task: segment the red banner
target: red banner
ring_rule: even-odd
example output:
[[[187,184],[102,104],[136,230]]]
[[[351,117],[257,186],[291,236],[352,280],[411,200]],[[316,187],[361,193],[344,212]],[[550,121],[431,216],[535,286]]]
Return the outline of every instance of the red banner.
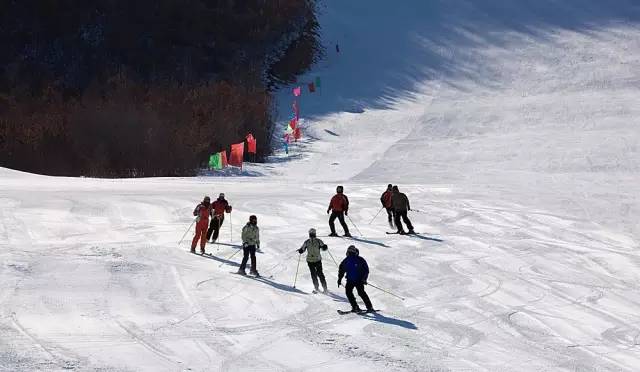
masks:
[[[231,145],[231,150],[230,157],[228,163],[228,164],[233,166],[242,167],[243,161],[244,146],[244,142],[239,143]]]
[[[252,134],[248,134],[246,138],[248,146],[248,153],[251,153],[256,154],[257,146],[256,140],[253,136]]]
[[[301,129],[298,127],[296,128],[295,129],[293,135],[296,141],[302,137]]]
[[[295,130],[297,126],[298,123],[296,119],[294,118],[295,119],[291,119],[289,125],[291,128],[291,129]]]
[[[228,166],[227,156],[226,154],[226,150],[220,152],[221,156],[221,161],[223,169],[224,168]]]

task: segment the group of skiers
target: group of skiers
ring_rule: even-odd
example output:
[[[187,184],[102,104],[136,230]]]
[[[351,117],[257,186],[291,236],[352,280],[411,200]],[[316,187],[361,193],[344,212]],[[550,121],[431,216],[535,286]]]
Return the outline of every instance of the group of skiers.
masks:
[[[209,196],[205,196],[203,201],[195,207],[193,214],[196,222],[196,232],[191,245],[191,253],[195,253],[196,246],[200,240],[200,253],[205,255],[205,246],[208,241],[214,243],[218,238],[220,229],[224,221],[224,213],[232,213],[232,208],[222,192],[216,201],[211,204]],[[359,251],[353,244],[347,248],[345,259],[339,264],[338,277],[338,287],[342,286],[342,279],[346,276],[345,291],[353,312],[361,312],[353,293],[354,288],[366,306],[366,313],[375,311],[367,294],[364,287],[367,283],[369,269],[366,260],[359,255]],[[383,208],[387,210],[389,226],[397,228],[397,234],[414,234],[413,226],[407,215],[411,209],[407,196],[399,191],[397,186],[389,184],[386,191],[382,195],[380,199]],[[328,293],[328,288],[322,265],[321,251],[327,251],[328,247],[317,235],[316,228],[311,228],[308,233],[309,237],[298,250],[299,254],[307,253],[306,260],[314,287],[314,293],[320,292],[320,285],[323,293]],[[237,274],[246,275],[246,268],[249,257],[251,261],[250,274],[256,277],[260,276],[257,270],[256,252],[260,247],[259,229],[256,216],[252,214],[242,230],[242,241],[243,257]],[[337,237],[334,221],[338,219],[344,231],[344,237],[352,237],[344,218],[348,216],[349,206],[349,199],[344,193],[344,186],[338,186],[335,195],[331,198],[327,212],[329,216],[330,237]],[[404,231],[402,221],[407,225],[408,232]]]

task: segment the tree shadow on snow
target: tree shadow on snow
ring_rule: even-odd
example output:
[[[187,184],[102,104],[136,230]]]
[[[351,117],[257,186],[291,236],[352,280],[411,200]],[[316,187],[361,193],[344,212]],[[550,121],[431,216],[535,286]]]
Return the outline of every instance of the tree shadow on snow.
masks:
[[[369,319],[379,322],[397,326],[408,329],[413,330],[418,330],[417,326],[413,323],[409,321],[399,319],[391,317],[385,316],[378,312],[379,313],[371,313],[363,314],[362,316]]]

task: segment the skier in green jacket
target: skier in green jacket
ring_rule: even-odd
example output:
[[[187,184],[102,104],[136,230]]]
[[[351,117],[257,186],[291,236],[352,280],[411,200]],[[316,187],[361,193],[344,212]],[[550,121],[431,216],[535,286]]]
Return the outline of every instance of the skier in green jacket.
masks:
[[[319,292],[319,286],[318,279],[319,279],[325,294],[328,292],[326,280],[322,268],[322,263],[321,250],[325,252],[328,248],[324,242],[316,237],[316,230],[312,227],[309,231],[309,239],[306,240],[298,251],[302,255],[306,250],[307,254],[306,260],[310,270],[312,281],[315,288],[314,293]]]
[[[256,249],[259,249],[260,245],[259,233],[259,229],[257,225],[257,218],[255,215],[251,215],[247,223],[242,230],[243,252],[243,258],[237,274],[246,275],[245,269],[248,259],[251,258],[251,267],[250,274],[254,275],[258,278],[260,276],[257,270],[256,261]]]

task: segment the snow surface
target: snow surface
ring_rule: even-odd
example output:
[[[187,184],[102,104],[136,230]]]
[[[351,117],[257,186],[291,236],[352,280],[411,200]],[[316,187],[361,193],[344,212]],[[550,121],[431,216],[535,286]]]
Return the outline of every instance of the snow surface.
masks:
[[[320,18],[327,58],[300,81],[322,76],[322,93],[302,95],[305,141],[293,147],[289,157],[277,153],[269,164],[248,166],[244,177],[217,177],[104,180],[38,176],[0,168],[0,370],[13,371],[340,371],[635,371],[640,369],[640,254],[640,153],[639,149],[640,9],[635,1],[427,1],[324,1]],[[315,295],[303,260],[295,290],[292,286],[298,262],[296,251],[311,226],[326,234],[326,206],[337,184],[343,184],[352,204],[350,216],[363,234],[354,242],[371,267],[370,282],[404,297],[404,301],[368,286],[375,307],[384,310],[375,316],[338,315],[335,310],[348,308],[342,289],[336,288],[336,268],[330,256],[322,256],[332,296]],[[213,196],[225,191],[235,210],[222,229],[221,244],[208,247],[214,258],[187,254],[190,233],[180,247],[177,243],[191,221],[191,211],[204,194]],[[387,235],[384,212],[369,224],[379,209],[379,195],[390,181],[410,196],[418,238]],[[257,267],[265,277],[261,281],[230,274],[237,269],[240,230],[250,213],[258,215],[263,240]],[[325,237],[337,261],[351,241]],[[289,89],[280,93],[280,111],[284,116],[291,102]]]

